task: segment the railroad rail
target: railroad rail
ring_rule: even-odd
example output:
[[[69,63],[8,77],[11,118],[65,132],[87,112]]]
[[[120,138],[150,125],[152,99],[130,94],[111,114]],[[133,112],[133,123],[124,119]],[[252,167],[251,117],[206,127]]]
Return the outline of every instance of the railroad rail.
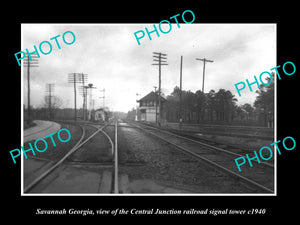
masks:
[[[249,168],[252,173],[246,175],[249,177],[244,176],[233,171],[230,167],[228,162],[234,159],[228,159],[224,161],[224,155],[235,156],[240,156],[240,155],[221,148],[220,148],[187,138],[180,135],[176,134],[150,126],[145,127],[145,124],[130,123],[130,125],[152,135],[161,140],[176,147],[178,149],[196,158],[205,162],[216,169],[221,171],[229,175],[242,181],[243,182],[264,192],[270,193],[274,193],[271,187],[267,187],[264,185],[259,183],[253,179],[253,173],[255,177],[255,171],[260,170],[256,167]],[[198,146],[205,147],[205,151],[202,151],[202,153],[197,152],[189,147],[184,146],[183,142],[187,141],[190,143],[197,144]],[[270,169],[274,171],[273,165],[266,163],[262,164],[270,170]],[[215,152],[215,154],[212,152],[208,152],[207,149]],[[271,174],[272,171],[269,171],[269,174]],[[176,141],[174,137],[177,139]]]
[[[274,129],[272,128],[263,127],[245,126],[241,126],[219,125],[215,125],[201,124],[203,125],[195,124],[182,124],[182,128],[179,128],[179,127],[178,123],[168,123],[164,126],[164,130],[165,129],[173,131],[181,131],[198,133],[212,135],[234,136],[236,137],[251,138],[267,140],[272,140],[274,136]],[[147,123],[143,122],[143,124],[151,126],[155,126],[151,123]]]
[[[85,123],[81,124],[76,123],[79,127],[80,126],[82,133],[80,138],[76,144],[70,149],[66,155],[65,155],[52,166],[36,178],[28,185],[24,188],[24,193],[28,193],[44,179],[49,175],[56,169],[61,165],[62,165],[64,161],[72,155],[79,149],[84,145],[89,142],[92,138],[100,132],[107,138],[111,146],[111,151],[112,155],[116,155],[117,158],[117,156],[115,153],[117,148],[114,144],[112,140],[109,136],[109,135],[103,130],[113,122],[111,121],[112,122],[102,125],[101,124],[99,128],[99,125]],[[86,130],[83,126],[90,126],[96,128],[96,131],[91,134],[90,136],[86,137]],[[114,173],[115,179],[118,179],[117,174],[117,172]],[[115,193],[119,190],[115,188],[114,187]],[[114,170],[117,171],[117,169]],[[117,185],[116,182],[115,185]]]
[[[256,165],[248,170],[249,172],[242,173],[234,172],[234,161],[232,157],[237,157],[242,156],[235,152],[231,152],[229,148],[225,149],[193,139],[165,130],[159,129],[158,127],[148,126],[144,124],[133,122],[122,123],[118,124],[118,120],[114,120],[102,125],[90,123],[76,123],[82,131],[81,136],[77,143],[60,159],[54,162],[51,167],[40,175],[24,188],[24,193],[29,193],[34,187],[39,186],[36,190],[41,188],[38,184],[53,172],[56,171],[52,176],[61,171],[58,167],[63,169],[71,165],[84,170],[85,166],[93,166],[93,170],[104,168],[100,158],[93,158],[96,150],[95,146],[98,143],[95,143],[90,146],[94,150],[89,157],[94,159],[86,164],[86,161],[80,157],[80,153],[84,150],[83,146],[93,139],[98,133],[102,133],[108,141],[105,145],[106,152],[108,150],[108,146],[110,146],[110,158],[108,162],[109,168],[114,167],[108,170],[110,178],[109,193],[119,194],[123,187],[119,187],[119,170],[118,147],[118,127],[123,128],[132,128],[141,130],[146,133],[149,134],[175,148],[175,150],[179,150],[187,155],[205,163],[204,166],[208,165],[212,170],[220,171],[226,177],[231,176],[235,182],[243,184],[242,186],[249,188],[255,192],[264,193],[274,193],[274,184],[271,184],[271,179],[266,182],[261,182],[264,176],[272,176],[272,170],[274,173],[274,165],[267,163],[263,163],[264,170],[256,168]],[[255,174],[257,171],[261,177],[257,180]],[[96,129],[96,132],[92,129],[86,129],[88,126]],[[103,193],[108,193],[101,191],[104,189],[99,188],[98,192]],[[47,181],[43,182],[45,184],[52,179],[47,179]],[[124,173],[121,169],[121,175]],[[79,152],[76,151],[82,148]],[[97,160],[100,159],[100,164]],[[92,161],[91,165],[88,164]]]
[[[143,123],[143,125],[148,127],[151,129],[159,130],[159,131],[169,135],[183,139],[200,145],[206,147],[216,150],[220,152],[225,153],[232,156],[237,157],[244,157],[245,152],[246,153],[253,153],[251,152],[246,152],[242,150],[243,154],[243,155],[235,152],[231,151],[215,146],[216,145],[220,144],[218,143],[212,143],[215,145],[208,144],[198,140],[192,139],[174,132],[172,132],[162,129],[148,125]],[[259,162],[267,167],[274,168],[274,165],[270,163],[266,162]],[[256,158],[255,161],[257,161]]]

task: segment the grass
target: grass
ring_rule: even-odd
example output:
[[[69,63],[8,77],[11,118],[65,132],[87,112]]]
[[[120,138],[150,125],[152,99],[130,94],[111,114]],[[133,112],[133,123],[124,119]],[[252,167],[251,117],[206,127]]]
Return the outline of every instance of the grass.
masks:
[[[37,157],[56,161],[60,159],[77,143],[80,138],[82,134],[80,127],[72,125],[66,125],[62,124],[62,128],[66,128],[70,131],[71,135],[71,139],[67,142],[61,142],[58,138],[57,134],[52,135],[55,145],[56,145],[54,148],[52,141],[50,137],[45,139],[48,145],[48,146],[44,152],[40,152],[36,150],[34,145],[35,141],[33,140],[26,143],[24,143],[24,149],[25,151],[30,148],[29,143],[31,143],[33,150],[34,148],[35,155],[33,155],[32,151],[30,151],[26,152],[28,158],[29,157]],[[45,149],[45,145],[43,141],[39,141],[38,143],[37,141],[37,148],[41,150]],[[66,140],[68,137],[66,132],[61,132],[60,134],[62,140]]]
[[[24,130],[28,129],[28,128],[36,126],[36,123],[35,123],[31,121],[28,125],[26,119],[23,124],[24,128]]]

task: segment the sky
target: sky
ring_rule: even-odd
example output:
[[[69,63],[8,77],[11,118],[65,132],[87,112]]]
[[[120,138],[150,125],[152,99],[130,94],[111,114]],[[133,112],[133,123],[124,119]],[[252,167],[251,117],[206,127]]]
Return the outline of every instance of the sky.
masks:
[[[237,105],[248,103],[253,104],[257,95],[255,91],[259,89],[252,85],[253,93],[246,89],[241,92],[242,96],[238,96],[234,84],[245,80],[254,81],[254,76],[259,77],[261,72],[267,71],[276,66],[276,24],[186,24],[182,22],[179,29],[176,24],[172,22],[172,29],[168,34],[164,34],[159,31],[159,38],[155,32],[151,34],[152,40],[146,36],[140,40],[141,44],[137,43],[134,33],[140,30],[153,30],[153,24],[29,24],[22,24],[21,51],[34,51],[34,44],[38,49],[40,42],[49,41],[52,46],[52,52],[45,56],[38,50],[40,55],[38,68],[31,68],[30,74],[31,104],[35,107],[41,107],[44,103],[47,82],[55,85],[53,94],[61,100],[63,108],[74,108],[74,86],[68,82],[68,73],[87,73],[89,83],[96,87],[93,91],[94,107],[96,109],[102,106],[103,102],[101,90],[105,89],[105,104],[110,110],[127,112],[136,106],[136,101],[154,90],[154,86],[158,86],[158,66],[151,65],[153,61],[153,52],[159,52],[167,54],[167,65],[162,67],[162,92],[166,95],[171,94],[175,86],[179,86],[180,66],[180,57],[183,56],[183,90],[197,91],[202,89],[203,63],[195,58],[205,58],[215,62],[205,64],[205,93],[212,89],[216,91],[222,88],[231,91],[238,100]],[[23,104],[27,105],[27,70],[23,69],[22,74],[23,80],[22,84]],[[76,38],[74,44],[68,45],[63,42],[62,35],[67,31],[72,31]],[[82,107],[82,96],[77,94],[77,108]],[[49,39],[58,35],[58,39],[61,49],[57,47],[56,41]],[[65,37],[67,42],[72,41],[72,36],[66,33]],[[42,44],[42,50],[47,52],[48,44]],[[168,25],[164,24],[161,29],[168,30]]]

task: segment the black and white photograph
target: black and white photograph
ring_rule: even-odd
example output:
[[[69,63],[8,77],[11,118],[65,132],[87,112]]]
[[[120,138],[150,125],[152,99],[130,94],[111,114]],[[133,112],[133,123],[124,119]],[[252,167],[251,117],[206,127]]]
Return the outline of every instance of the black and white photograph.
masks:
[[[22,69],[22,96],[23,147],[25,151],[22,155],[22,191],[24,195],[149,195],[276,195],[276,147],[269,144],[275,142],[276,114],[275,102],[276,80],[276,58],[276,24],[197,24],[181,22],[177,24],[166,21],[158,25],[150,24],[22,24],[22,51],[15,56]],[[19,157],[17,151],[12,153],[12,157]],[[287,65],[286,70],[290,72],[292,65]]]
[[[6,13],[2,15],[3,58],[2,89],[2,157],[4,197],[2,214],[10,220],[17,218],[26,222],[57,223],[98,223],[113,222],[131,223],[139,220],[143,223],[153,221],[181,222],[214,223],[218,219],[223,224],[230,220],[240,222],[271,223],[278,220],[293,221],[299,211],[296,203],[298,175],[297,124],[298,119],[297,100],[297,62],[296,5],[288,2],[276,3],[241,2],[237,3],[207,1],[184,7],[181,2],[136,2],[110,2],[74,2],[38,4],[33,1],[5,8]]]

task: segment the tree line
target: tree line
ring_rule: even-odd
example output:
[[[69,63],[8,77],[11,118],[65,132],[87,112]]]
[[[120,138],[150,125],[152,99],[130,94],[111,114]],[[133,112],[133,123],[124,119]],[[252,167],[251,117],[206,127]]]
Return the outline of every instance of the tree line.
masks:
[[[211,89],[208,93],[204,93],[198,89],[196,92],[182,90],[182,102],[181,117],[184,123],[202,123],[235,124],[253,125],[268,126],[272,127],[274,115],[274,85],[272,84],[269,86],[264,86],[256,92],[258,95],[255,100],[253,106],[251,104],[247,103],[240,105],[237,104],[237,98],[228,90],[224,89],[220,89],[217,91]],[[176,86],[171,94],[166,97],[167,101],[164,107],[165,118],[169,122],[178,122],[180,118],[180,89]]]
[[[182,108],[181,112],[182,114],[181,118],[183,123],[199,123],[222,124],[252,125],[273,127],[274,119],[274,85],[273,83],[267,86],[262,86],[256,93],[258,94],[253,104],[247,103],[240,105],[237,104],[238,100],[229,90],[224,89],[220,89],[217,91],[211,89],[208,93],[204,93],[198,89],[196,92],[182,90],[182,100],[181,104]],[[180,116],[180,88],[176,86],[171,94],[165,97],[167,101],[163,104],[162,117],[168,122],[179,122]],[[128,112],[127,119],[134,119],[136,112],[134,108]]]

